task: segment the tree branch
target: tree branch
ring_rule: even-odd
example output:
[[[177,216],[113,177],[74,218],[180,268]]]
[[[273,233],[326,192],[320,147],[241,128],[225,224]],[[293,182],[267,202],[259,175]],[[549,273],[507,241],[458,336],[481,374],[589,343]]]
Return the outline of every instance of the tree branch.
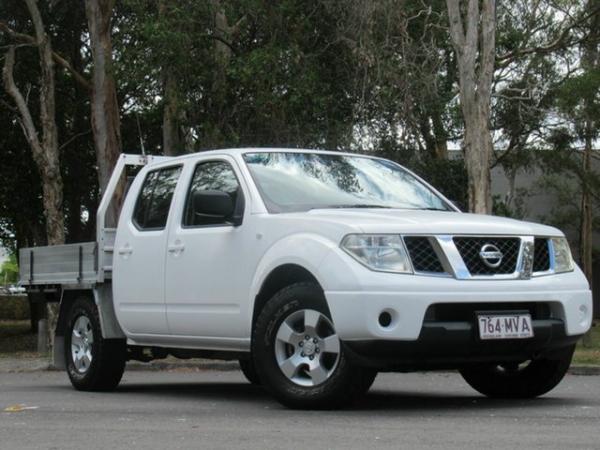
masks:
[[[555,50],[565,45],[573,45],[585,40],[586,36],[573,42],[567,42],[570,35],[570,31],[596,14],[600,13],[600,5],[588,13],[573,22],[564,28],[557,38],[551,42],[544,45],[514,50],[496,58],[497,63],[507,64],[511,61],[519,57],[534,53],[547,53]]]
[[[91,128],[87,130],[74,135],[62,144],[59,148],[59,150],[61,150],[70,144],[77,139],[92,132]]]
[[[16,84],[14,80],[13,70],[15,63],[15,47],[10,47],[5,55],[5,63],[3,69],[3,81],[6,91],[13,99],[19,112],[22,126],[26,137],[32,148],[34,157],[37,159],[42,153],[41,145],[35,125],[29,109],[23,96]]]
[[[55,51],[53,51],[52,56],[55,63],[67,70],[82,87],[88,91],[92,91],[92,86],[89,80],[88,80],[81,74],[63,57]],[[15,41],[31,45],[38,45],[38,44],[35,38],[29,35],[17,32],[9,27],[5,22],[0,21],[0,31],[5,33]]]

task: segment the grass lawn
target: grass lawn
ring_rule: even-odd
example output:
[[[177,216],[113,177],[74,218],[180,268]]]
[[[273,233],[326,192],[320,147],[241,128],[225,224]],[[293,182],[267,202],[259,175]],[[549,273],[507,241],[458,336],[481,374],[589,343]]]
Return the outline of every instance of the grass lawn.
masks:
[[[37,336],[30,331],[30,320],[0,320],[0,358],[5,357],[37,357],[42,356],[36,351],[37,343]]]

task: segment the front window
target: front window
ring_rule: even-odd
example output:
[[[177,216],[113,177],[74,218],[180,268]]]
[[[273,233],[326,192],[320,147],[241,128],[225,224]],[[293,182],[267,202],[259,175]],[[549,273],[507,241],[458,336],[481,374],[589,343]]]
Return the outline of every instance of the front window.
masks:
[[[268,210],[273,213],[307,211],[313,209],[338,208],[389,208],[451,211],[450,207],[435,193],[407,171],[390,161],[359,156],[338,155],[334,154],[278,152],[245,153],[244,158],[257,185]]]
[[[221,217],[216,217],[200,213],[194,210],[194,194],[203,191],[220,191],[228,194],[231,198],[233,205],[238,201],[239,185],[237,178],[233,169],[229,163],[222,161],[209,161],[198,164],[195,169],[189,191],[187,197],[183,221],[183,226],[201,226],[227,224],[227,220]]]

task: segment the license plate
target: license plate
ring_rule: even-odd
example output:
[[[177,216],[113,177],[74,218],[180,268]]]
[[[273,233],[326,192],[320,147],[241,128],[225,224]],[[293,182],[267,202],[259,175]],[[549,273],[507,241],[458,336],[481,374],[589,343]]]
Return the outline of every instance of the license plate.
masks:
[[[482,340],[499,339],[523,339],[533,337],[533,330],[531,318],[530,314],[506,315],[490,315],[478,314],[479,333]]]

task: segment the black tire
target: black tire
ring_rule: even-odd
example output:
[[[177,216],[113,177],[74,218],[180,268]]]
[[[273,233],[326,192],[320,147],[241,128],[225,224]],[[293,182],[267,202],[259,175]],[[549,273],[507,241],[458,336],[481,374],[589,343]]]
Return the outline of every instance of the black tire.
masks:
[[[492,398],[532,398],[540,396],[550,391],[558,385],[568,371],[575,347],[572,346],[547,358],[541,359],[536,359],[520,365],[514,364],[491,364],[474,367],[463,368],[460,373],[469,385],[482,394]]]
[[[303,282],[294,284],[279,291],[268,301],[259,315],[253,330],[252,347],[255,368],[262,383],[283,405],[298,409],[335,409],[349,404],[366,392],[375,378],[375,372],[352,366],[344,354],[343,345],[339,345],[339,356],[328,377],[324,381],[312,386],[299,385],[284,374],[277,363],[276,352],[276,336],[281,324],[295,313],[304,310],[314,310],[331,320],[323,292],[317,284],[310,282]]]
[[[106,391],[115,389],[121,380],[125,367],[127,352],[126,340],[122,339],[102,339],[100,322],[96,305],[89,299],[83,298],[75,301],[70,310],[65,335],[65,357],[67,370],[71,383],[77,390],[88,391]],[[86,328],[93,336],[93,340],[90,345],[91,363],[84,367],[77,368],[72,353],[73,329],[81,317],[87,319]]]
[[[369,391],[373,384],[378,374],[378,371],[371,369],[363,368],[365,369],[362,369],[363,374],[362,379],[362,383],[360,388],[362,392],[363,393],[367,393]]]
[[[240,359],[239,362],[240,368],[245,377],[251,384],[256,385],[260,385],[261,383],[253,363],[252,359]]]

